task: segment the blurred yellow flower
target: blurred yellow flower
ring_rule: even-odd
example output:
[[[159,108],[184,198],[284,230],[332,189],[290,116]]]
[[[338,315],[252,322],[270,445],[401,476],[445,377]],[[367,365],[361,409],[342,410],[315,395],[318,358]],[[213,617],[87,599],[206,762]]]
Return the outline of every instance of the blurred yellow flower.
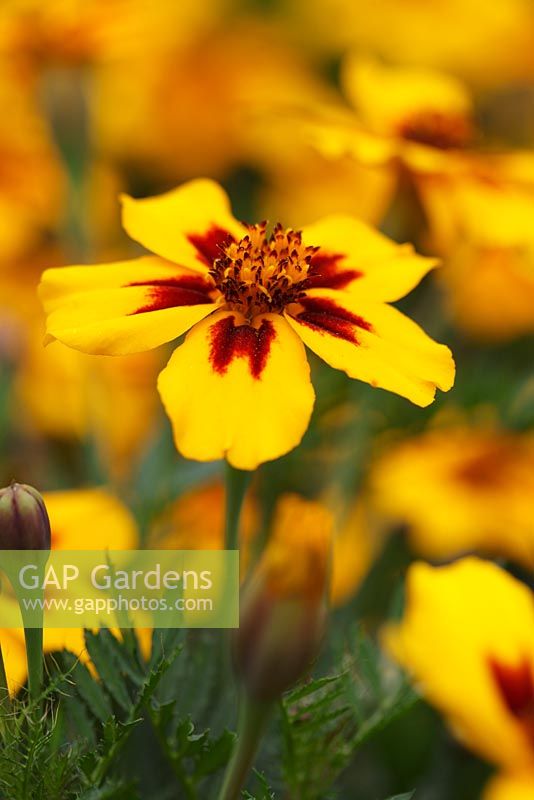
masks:
[[[184,456],[204,461],[226,457],[234,467],[251,470],[263,462],[277,458],[296,446],[307,428],[315,399],[303,342],[332,366],[343,370],[350,376],[396,393],[423,407],[431,403],[437,387],[447,391],[454,381],[454,363],[448,348],[433,341],[414,323],[389,304],[408,293],[437,262],[416,255],[410,245],[399,246],[356,219],[335,214],[297,232],[277,225],[269,236],[264,223],[248,226],[233,218],[226,193],[211,180],[195,180],[162,196],[141,200],[124,197],[124,226],[132,237],[157,254],[114,264],[51,269],[44,273],[40,291],[48,318],[48,337],[90,354],[122,355],[152,349],[192,329],[159,377],[158,388],[173,425],[176,446]]]
[[[530,800],[534,795],[534,773],[527,773],[523,775],[511,775],[505,774],[499,775],[490,782],[483,795],[483,800]]]
[[[104,488],[94,488],[43,493],[50,520],[52,537],[51,544],[52,549],[71,550],[84,550],[103,549],[118,550],[135,548],[138,544],[138,533],[136,524],[128,509],[112,494]],[[26,658],[23,629],[0,629],[0,642],[5,662],[10,692],[16,692],[26,678]],[[87,661],[83,630],[74,628],[64,629],[44,628],[44,647],[46,653],[66,648]]]
[[[140,0],[48,0],[44,3],[39,0],[4,0],[0,13],[0,49],[13,56],[24,58],[37,67],[53,64],[73,66],[127,57],[142,52],[157,52],[188,43],[191,39],[209,29],[231,5],[231,0],[205,0],[201,3],[190,0],[161,0],[151,3]]]
[[[355,110],[336,108],[318,107],[315,114],[301,119],[301,124],[308,133],[310,140],[323,155],[333,160],[350,156],[363,165],[379,167],[388,166],[393,179],[386,187],[390,200],[395,190],[395,184],[409,177],[417,189],[417,181],[422,175],[447,173],[465,169],[470,148],[477,141],[471,97],[465,85],[453,76],[429,69],[413,67],[389,66],[357,54],[351,54],[345,59],[342,76],[345,93]]]
[[[91,489],[68,490],[42,493],[50,517],[52,537],[52,549],[73,550],[115,549],[120,550],[136,548],[138,541],[138,533],[136,524],[131,514],[115,495],[103,488],[89,488]]]
[[[336,522],[332,539],[332,569],[330,593],[330,599],[333,606],[340,606],[348,602],[356,593],[382,548],[384,541],[383,532],[373,516],[366,499],[360,498],[355,501],[341,519]]]
[[[517,78],[532,76],[534,69],[533,9],[529,0],[439,0],[431,2],[407,2],[403,0],[376,0],[372,3],[356,0],[287,0],[284,7],[291,16],[290,23],[304,46],[319,48],[326,52],[344,52],[351,47],[406,64],[443,69],[483,84],[501,84]]]
[[[0,130],[0,275],[11,261],[29,252],[57,224],[60,217],[63,185],[63,175],[44,120],[39,114],[24,76],[14,65],[0,60],[0,112],[4,120]]]
[[[148,547],[156,549],[194,549],[207,550],[224,549],[225,508],[225,489],[223,481],[214,481],[194,488],[183,494],[156,518],[151,527]],[[254,496],[251,492],[247,492],[243,504],[240,519],[240,565],[243,571],[249,556],[249,545],[258,532],[260,522],[258,509]]]
[[[21,404],[22,427],[40,434],[61,439],[91,439],[96,445],[100,457],[115,479],[128,474],[156,427],[159,406],[154,384],[163,365],[161,354],[155,351],[133,354],[122,359],[90,358],[57,342],[43,349],[41,326],[30,329],[26,347],[17,370],[14,386],[15,397]]]
[[[96,444],[100,457],[115,479],[127,474],[156,426],[159,405],[154,386],[157,376],[163,365],[163,353],[154,351],[134,354],[123,359],[91,358],[54,341],[48,348],[43,348],[43,329],[37,291],[39,276],[45,263],[62,255],[52,248],[40,249],[31,260],[23,259],[0,271],[0,356],[12,362],[14,369],[13,390],[13,405],[18,409],[13,425],[29,434],[62,439],[90,439]]]
[[[220,549],[224,547],[224,524],[225,492],[223,482],[216,481],[193,489],[185,493],[153,522],[147,547],[169,549]],[[334,526],[332,540],[332,563],[330,587],[330,601],[332,605],[339,606],[347,602],[357,591],[382,546],[383,537],[374,520],[371,519],[364,501],[358,501]],[[240,526],[240,560],[242,576],[247,575],[251,554],[261,534],[261,520],[255,497],[250,491],[246,496],[242,510]],[[330,504],[316,502],[313,508],[329,508]]]
[[[295,124],[295,112],[278,108],[256,115],[247,127],[250,144],[249,160],[258,165],[264,176],[258,199],[260,213],[266,218],[278,215],[293,227],[301,227],[327,214],[339,213],[353,215],[374,225],[382,220],[396,180],[388,166],[368,166],[347,155],[332,159],[313,147],[301,126]],[[312,103],[312,95],[306,93],[307,105]]]
[[[137,58],[125,59],[98,73],[94,86],[95,131],[103,151],[112,158],[165,181],[179,181],[202,174],[220,177],[236,166],[255,161],[258,155],[250,132],[254,127],[252,116],[276,104],[295,105],[304,96],[321,96],[325,92],[302,57],[285,43],[280,31],[256,19],[240,19],[227,29],[197,38],[188,46],[157,54],[149,60],[141,49]],[[271,135],[269,118],[263,121],[264,131]]]
[[[432,430],[403,442],[386,452],[374,465],[370,478],[375,507],[393,521],[406,526],[410,542],[416,552],[430,559],[446,559],[471,551],[502,555],[534,569],[534,528],[532,522],[532,498],[534,494],[534,435],[463,426]]]
[[[434,568],[420,562],[409,568],[407,588],[407,605],[402,622],[385,629],[384,642],[389,652],[410,672],[426,699],[442,712],[458,739],[482,757],[513,774],[534,773],[533,711],[534,705],[534,605],[532,591],[494,564],[469,557],[451,566]]]
[[[455,322],[469,334],[480,339],[508,339],[534,331],[534,233],[532,222],[534,215],[534,154],[520,153],[514,155],[474,160],[469,171],[463,174],[427,177],[418,184],[429,219],[433,246],[447,254],[445,266],[440,275]]]

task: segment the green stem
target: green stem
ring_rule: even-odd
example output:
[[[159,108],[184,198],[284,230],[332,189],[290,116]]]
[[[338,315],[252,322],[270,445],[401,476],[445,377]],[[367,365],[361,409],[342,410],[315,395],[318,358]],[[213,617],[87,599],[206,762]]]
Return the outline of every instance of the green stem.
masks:
[[[234,752],[228,765],[220,792],[217,800],[238,800],[243,786],[250,771],[272,708],[272,704],[259,704],[246,695],[242,695],[239,712],[238,731],[238,737]]]
[[[252,473],[245,471],[236,469],[227,463],[225,475],[226,483],[226,512],[225,535],[225,548],[231,550],[239,549],[239,524],[242,507],[244,499],[251,477]]]
[[[40,697],[43,683],[43,628],[33,628],[25,627],[25,638],[28,672],[28,681],[30,698],[35,701]]]

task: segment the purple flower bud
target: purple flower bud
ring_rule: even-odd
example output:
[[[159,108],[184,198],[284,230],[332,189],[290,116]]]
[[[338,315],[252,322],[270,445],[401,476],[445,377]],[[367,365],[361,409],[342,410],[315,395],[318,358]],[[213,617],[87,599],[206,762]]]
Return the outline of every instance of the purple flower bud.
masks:
[[[10,486],[0,490],[0,549],[9,550],[50,550],[51,542],[50,522],[44,501],[38,491],[29,485],[14,483]]]

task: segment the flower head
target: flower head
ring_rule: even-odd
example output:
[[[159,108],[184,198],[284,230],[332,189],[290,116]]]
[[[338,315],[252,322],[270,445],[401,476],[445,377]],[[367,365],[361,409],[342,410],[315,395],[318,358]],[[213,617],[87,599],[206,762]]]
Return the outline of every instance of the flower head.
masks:
[[[431,559],[447,559],[469,551],[505,556],[530,568],[534,568],[534,530],[532,524],[531,498],[534,491],[534,439],[531,435],[501,431],[486,427],[471,428],[464,425],[432,430],[401,443],[384,454],[376,463],[372,473],[375,506],[384,514],[406,526],[410,541],[417,553]]]
[[[378,387],[393,391],[424,407],[433,401],[436,386],[448,391],[453,382],[454,366],[449,349],[432,341],[419,327],[387,303],[405,295],[436,262],[416,255],[410,246],[399,246],[351,217],[332,216],[298,231],[240,223],[231,214],[228,199],[217,183],[199,179],[159,197],[140,201],[125,196],[123,224],[130,235],[157,255],[114,264],[46,270],[40,290],[48,316],[47,336],[87,353],[120,355],[154,348],[192,329],[159,378],[159,392],[173,424],[176,446],[187,457],[206,461],[226,457],[233,466],[247,470],[286,453],[298,444],[308,425],[314,400],[303,343],[334,367]]]
[[[411,672],[422,687],[426,697],[442,711],[465,743],[492,762],[511,769],[534,766],[533,726],[532,711],[534,700],[534,605],[531,591],[496,565],[469,557],[451,566],[434,568],[419,562],[410,569],[408,580],[408,605],[402,622],[386,631],[385,641],[392,654]]]
[[[420,562],[411,568],[408,577],[407,607],[402,622],[386,630],[384,639],[387,647],[396,659],[411,672],[426,698],[443,713],[458,737],[468,746],[491,762],[518,776],[529,773],[530,787],[534,786],[534,605],[532,591],[496,565],[469,557],[451,566],[434,568]],[[493,798],[523,797],[520,795],[503,792],[489,796]]]

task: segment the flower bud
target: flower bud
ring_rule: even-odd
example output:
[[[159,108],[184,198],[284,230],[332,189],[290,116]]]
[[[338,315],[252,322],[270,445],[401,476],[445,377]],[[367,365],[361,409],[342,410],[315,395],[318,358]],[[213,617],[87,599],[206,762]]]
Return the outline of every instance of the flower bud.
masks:
[[[0,489],[0,549],[9,550],[50,550],[51,542],[51,534],[49,518],[43,498],[33,487],[23,484],[14,483],[6,488]]]
[[[332,534],[332,517],[321,503],[305,500],[295,495],[287,495],[281,499],[276,510],[273,529],[268,545],[255,571],[242,590],[240,620],[240,628],[235,632],[234,647],[235,668],[249,697],[261,702],[271,702],[299,679],[317,655],[324,631],[326,620]]]

